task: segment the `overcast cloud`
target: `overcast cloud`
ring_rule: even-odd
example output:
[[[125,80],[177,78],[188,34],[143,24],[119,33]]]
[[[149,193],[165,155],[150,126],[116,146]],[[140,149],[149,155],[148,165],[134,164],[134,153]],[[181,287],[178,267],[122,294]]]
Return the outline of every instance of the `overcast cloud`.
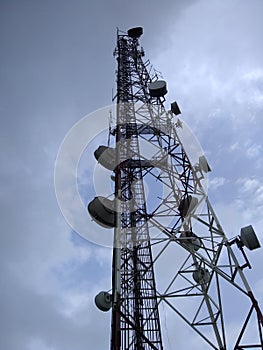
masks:
[[[212,169],[209,191],[210,199],[228,235],[232,237],[238,234],[241,226],[253,224],[262,243],[263,175],[262,143],[263,81],[262,15],[263,3],[259,0],[244,1],[238,0],[141,1],[29,0],[1,0],[0,5],[0,27],[1,65],[0,70],[1,152],[1,237],[0,268],[1,272],[0,291],[0,348],[4,350],[64,350],[109,349],[110,315],[99,312],[93,304],[94,295],[100,290],[110,288],[111,270],[111,249],[95,245],[72,233],[57,205],[53,182],[54,164],[59,147],[65,135],[74,124],[87,114],[111,103],[112,88],[115,89],[115,61],[112,55],[116,40],[116,27],[126,30],[134,26],[144,26],[144,34],[141,41],[147,56],[168,82],[167,108],[176,98],[183,113],[182,117],[194,131],[206,153]],[[254,267],[247,275],[263,308],[262,252],[258,250],[249,256]],[[168,348],[171,340],[171,348],[184,349],[184,342],[187,331],[178,319],[178,332],[165,339]],[[200,349],[206,349],[201,343]]]

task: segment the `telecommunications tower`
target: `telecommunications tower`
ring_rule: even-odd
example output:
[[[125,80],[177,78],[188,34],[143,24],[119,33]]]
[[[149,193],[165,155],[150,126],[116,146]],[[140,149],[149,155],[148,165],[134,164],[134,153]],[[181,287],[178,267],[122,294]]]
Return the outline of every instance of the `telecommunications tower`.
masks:
[[[196,142],[186,124],[178,117],[181,113],[177,103],[173,102],[169,111],[165,109],[166,83],[144,57],[144,51],[138,41],[143,32],[140,26],[124,32],[117,30],[117,44],[114,54],[117,60],[117,71],[116,116],[110,123],[108,144],[99,146],[94,153],[99,164],[114,173],[110,176],[114,184],[114,193],[108,197],[97,196],[88,204],[88,210],[94,221],[101,226],[114,229],[113,261],[112,266],[112,292],[101,291],[95,298],[96,304],[101,311],[112,311],[110,350],[160,350],[165,349],[162,304],[168,311],[168,317],[176,335],[177,323],[180,317],[204,340],[204,348],[223,350],[254,349],[263,349],[262,329],[263,316],[244,274],[244,269],[251,267],[244,249],[252,250],[261,247],[251,225],[241,228],[241,232],[231,239],[227,238],[206,195],[206,174],[211,170],[205,157],[198,149]],[[227,322],[228,315],[235,312],[233,304],[237,301],[245,316],[237,320],[237,331],[234,336]],[[234,298],[225,304],[228,295]],[[251,324],[253,332],[246,335]],[[189,349],[186,338],[185,347]],[[176,350],[176,343],[171,347]],[[230,294],[224,292],[230,290]]]

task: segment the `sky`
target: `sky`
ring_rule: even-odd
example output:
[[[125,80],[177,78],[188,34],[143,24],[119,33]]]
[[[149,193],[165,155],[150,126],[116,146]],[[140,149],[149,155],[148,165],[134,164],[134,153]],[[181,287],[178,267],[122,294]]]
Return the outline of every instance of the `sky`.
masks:
[[[190,126],[203,148],[212,170],[209,176],[209,198],[228,236],[236,236],[242,226],[253,224],[259,238],[263,242],[262,224],[263,186],[262,130],[263,94],[262,1],[221,0],[153,1],[134,1],[34,0],[0,0],[0,52],[1,169],[1,185],[0,306],[0,348],[4,350],[62,350],[109,349],[110,313],[101,313],[94,305],[93,299],[98,291],[110,289],[111,269],[111,250],[101,244],[95,244],[74,233],[63,216],[57,203],[54,185],[54,167],[59,148],[66,134],[83,117],[110,104],[115,85],[116,62],[112,54],[116,43],[116,27],[125,30],[137,26],[145,28],[141,43],[154,67],[161,72],[168,85],[167,106],[176,99],[182,111],[182,119]],[[253,269],[245,272],[262,308],[263,298],[262,250],[248,253]],[[184,349],[187,332],[181,320],[176,320],[175,345],[167,343],[167,348]],[[190,341],[196,348],[205,349],[203,344],[195,343],[194,335]]]

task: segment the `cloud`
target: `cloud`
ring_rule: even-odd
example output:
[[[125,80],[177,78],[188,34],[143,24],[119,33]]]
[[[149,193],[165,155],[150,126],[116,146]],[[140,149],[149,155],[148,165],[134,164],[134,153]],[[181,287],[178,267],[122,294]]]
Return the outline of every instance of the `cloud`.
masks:
[[[240,184],[240,191],[243,192],[249,192],[249,194],[253,194],[258,187],[261,186],[259,180],[254,178],[242,178],[237,180],[238,184]]]
[[[245,152],[248,158],[256,158],[260,156],[262,151],[262,145],[260,144],[253,143],[246,147],[246,151]]]
[[[222,119],[227,119],[229,127],[232,128],[233,122],[237,126],[260,116],[255,116],[255,110],[261,108],[261,99],[262,89],[260,81],[262,80],[261,73],[262,50],[260,48],[260,18],[258,14],[262,9],[262,2],[253,0],[253,5],[248,8],[245,4],[239,1],[234,1],[230,3],[215,1],[207,3],[206,1],[198,1],[188,8],[178,20],[170,25],[170,29],[163,42],[163,48],[155,59],[167,80],[170,93],[169,98],[176,98],[182,108],[183,116],[188,119],[195,120],[198,125],[194,125],[201,134],[206,133],[209,125],[215,117]],[[248,25],[244,26],[245,21]]]
[[[219,187],[223,186],[226,182],[227,180],[225,178],[221,177],[217,177],[213,178],[213,179],[209,181],[209,188],[212,189],[217,189]]]
[[[101,337],[100,332],[103,332],[103,327],[107,328],[108,324],[107,315],[102,316],[97,314],[98,312],[93,305],[93,299],[86,298],[86,302],[78,303],[75,307],[75,312],[70,314],[65,314],[65,309],[69,304],[69,298],[65,300],[64,293],[62,294],[63,298],[59,295],[43,295],[36,293],[29,289],[21,288],[21,285],[16,283],[9,278],[7,287],[2,290],[2,296],[7,302],[2,307],[2,317],[1,327],[4,335],[0,341],[1,347],[7,349],[13,349],[18,348],[25,350],[36,343],[42,344],[43,348],[50,349],[82,349],[86,346],[97,346],[106,347],[106,341]],[[98,319],[102,328],[93,326],[94,316]],[[94,289],[89,291],[94,293]]]

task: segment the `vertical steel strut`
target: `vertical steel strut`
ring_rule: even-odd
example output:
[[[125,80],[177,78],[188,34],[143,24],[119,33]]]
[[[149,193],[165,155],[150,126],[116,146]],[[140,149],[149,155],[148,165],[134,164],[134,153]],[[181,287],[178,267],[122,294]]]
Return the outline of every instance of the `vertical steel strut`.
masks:
[[[128,349],[141,350],[154,349],[162,349],[161,331],[158,310],[150,240],[147,219],[146,201],[144,191],[142,171],[140,164],[138,134],[136,117],[134,109],[134,103],[146,98],[144,89],[138,96],[138,79],[143,80],[148,74],[141,60],[141,54],[138,50],[138,37],[131,37],[118,31],[118,35],[116,53],[118,65],[117,76],[117,121],[115,130],[117,159],[117,166],[115,170],[115,191],[117,220],[114,236],[115,246],[113,250],[113,290],[112,329],[111,350]],[[126,160],[137,161],[137,166],[132,167],[125,164]]]

